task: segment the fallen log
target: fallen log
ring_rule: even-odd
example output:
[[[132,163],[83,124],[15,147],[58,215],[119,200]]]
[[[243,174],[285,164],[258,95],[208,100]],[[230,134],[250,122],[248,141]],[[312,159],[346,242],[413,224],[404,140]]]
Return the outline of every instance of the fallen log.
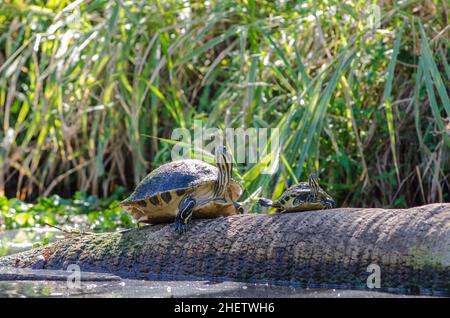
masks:
[[[105,272],[126,278],[153,279],[208,279],[290,284],[301,286],[359,288],[378,287],[384,290],[416,293],[434,291],[450,293],[450,203],[429,205],[405,209],[342,208],[338,209],[274,215],[260,214],[249,214],[205,220],[194,220],[189,231],[183,235],[177,234],[172,224],[154,225],[128,231],[88,235],[77,235],[58,241],[47,246],[0,258],[0,266],[10,266],[28,268],[35,266],[37,260],[46,255],[44,269],[63,269],[72,264],[78,264],[82,271]]]

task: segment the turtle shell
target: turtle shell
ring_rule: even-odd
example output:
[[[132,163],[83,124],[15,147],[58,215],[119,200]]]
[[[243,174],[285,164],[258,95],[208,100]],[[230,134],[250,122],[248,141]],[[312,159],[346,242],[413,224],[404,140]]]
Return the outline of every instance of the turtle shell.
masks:
[[[296,199],[300,196],[308,196],[311,192],[311,188],[308,182],[302,182],[290,187],[283,193],[279,199],[274,202],[274,206],[279,206],[286,210],[290,210],[294,207],[294,203]],[[303,203],[303,207],[297,209],[299,210],[297,211],[306,210],[322,209],[327,208],[324,202],[333,202],[334,205],[334,201],[322,188],[318,188],[318,197],[308,202]]]
[[[291,197],[293,198],[300,194],[302,192],[308,193],[312,190],[307,182],[301,182],[299,183],[294,185],[287,189],[278,199],[274,201],[274,204],[283,206],[288,202]]]
[[[172,221],[175,217],[179,202],[187,194],[191,194],[201,201],[210,199],[213,187],[211,186],[218,179],[219,171],[217,167],[200,160],[194,159],[187,159],[172,162],[162,165],[146,176],[138,185],[133,193],[126,199],[120,203],[121,207],[133,215],[135,219],[141,222],[150,223],[154,224]],[[242,189],[238,182],[231,180],[228,190],[230,201],[225,205],[210,204],[198,209],[194,210],[193,218],[204,217],[216,217],[220,216],[231,215],[235,213],[235,209],[232,202],[240,196]]]
[[[125,204],[130,202],[142,200],[162,193],[180,190],[191,189],[210,182],[216,181],[218,176],[218,168],[201,160],[193,159],[185,159],[171,162],[160,166],[145,177],[138,185],[133,193],[121,203]]]

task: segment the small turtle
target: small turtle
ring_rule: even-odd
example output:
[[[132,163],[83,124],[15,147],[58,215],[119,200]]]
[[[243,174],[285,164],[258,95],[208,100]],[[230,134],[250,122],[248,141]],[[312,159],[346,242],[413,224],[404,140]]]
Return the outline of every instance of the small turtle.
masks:
[[[180,233],[184,233],[188,229],[188,225],[191,218],[211,218],[244,213],[242,206],[234,201],[239,198],[242,192],[242,188],[239,183],[231,179],[232,173],[232,159],[230,154],[224,146],[216,147],[215,158],[217,167],[200,160],[194,159],[179,160],[162,165],[153,171],[140,182],[133,193],[126,199],[119,204],[139,222],[155,224],[175,221],[175,230]]]
[[[257,203],[263,206],[276,208],[278,212],[294,212],[324,209],[331,209],[335,207],[335,200],[325,192],[319,185],[317,178],[314,174],[310,174],[307,182],[301,182],[287,189],[280,197],[280,198],[273,202],[271,200],[261,199]]]

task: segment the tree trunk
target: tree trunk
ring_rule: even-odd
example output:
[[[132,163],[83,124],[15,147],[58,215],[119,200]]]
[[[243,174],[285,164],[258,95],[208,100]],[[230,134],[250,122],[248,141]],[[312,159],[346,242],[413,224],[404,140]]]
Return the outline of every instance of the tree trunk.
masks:
[[[249,214],[205,220],[194,220],[191,229],[184,235],[175,234],[173,224],[149,226],[124,232],[72,236],[44,247],[0,258],[0,266],[33,267],[39,258],[45,259],[44,269],[64,269],[71,264],[78,264],[82,271],[106,272],[129,278],[160,279],[188,279],[193,278],[234,280],[328,287],[366,288],[380,283],[381,290],[417,293],[431,291],[450,293],[450,204],[433,204],[409,209],[366,209],[346,208],[275,215]],[[379,268],[380,280],[376,279]]]

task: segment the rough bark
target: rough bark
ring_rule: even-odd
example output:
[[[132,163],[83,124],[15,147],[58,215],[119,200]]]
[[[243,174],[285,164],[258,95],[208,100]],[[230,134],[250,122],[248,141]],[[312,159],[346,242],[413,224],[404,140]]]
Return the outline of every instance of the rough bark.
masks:
[[[42,255],[46,255],[45,269],[64,269],[70,264],[78,264],[84,271],[105,272],[128,278],[161,279],[186,279],[193,278],[237,280],[255,282],[284,283],[296,285],[365,288],[369,276],[368,265],[375,264],[380,267],[381,289],[405,292],[441,291],[450,294],[450,204],[434,204],[408,209],[356,209],[347,208],[276,215],[249,214],[205,220],[194,220],[190,230],[184,235],[176,234],[172,224],[150,226],[125,232],[73,236],[44,247],[0,258],[0,266],[32,267]]]

